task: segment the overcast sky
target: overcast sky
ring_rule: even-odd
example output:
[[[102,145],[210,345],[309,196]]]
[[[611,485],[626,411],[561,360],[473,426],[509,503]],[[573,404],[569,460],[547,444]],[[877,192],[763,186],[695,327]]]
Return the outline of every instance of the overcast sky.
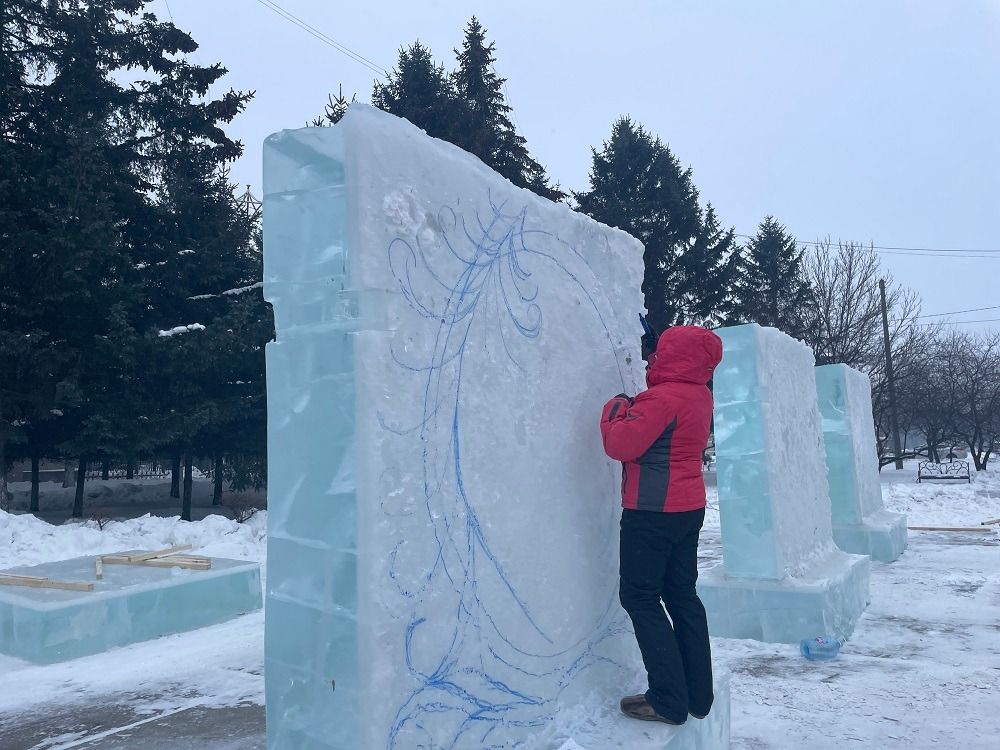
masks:
[[[451,0],[368,0],[352,3],[324,0],[272,0],[339,43],[388,69],[395,64],[399,47],[420,38],[450,70],[467,19],[476,13],[497,45],[497,72],[508,79],[509,99],[532,154],[565,189],[586,188],[592,147],[605,140],[616,117],[627,113],[667,141],[681,162],[692,167],[703,201],[712,201],[724,223],[751,234],[764,216],[772,213],[803,241],[829,236],[886,246],[994,251],[988,258],[883,254],[883,262],[897,278],[922,293],[925,314],[1000,305],[1000,235],[1000,0],[900,0],[817,2],[754,0],[612,2],[608,0],[475,2]],[[339,86],[368,102],[375,73],[253,0],[153,0],[151,10],[176,22],[199,42],[198,62],[222,62],[229,70],[225,86],[256,91],[256,98],[229,131],[247,146],[232,175],[260,195],[261,141],[274,130],[299,127],[322,110],[327,94]],[[1000,318],[999,309],[953,316],[956,321]]]

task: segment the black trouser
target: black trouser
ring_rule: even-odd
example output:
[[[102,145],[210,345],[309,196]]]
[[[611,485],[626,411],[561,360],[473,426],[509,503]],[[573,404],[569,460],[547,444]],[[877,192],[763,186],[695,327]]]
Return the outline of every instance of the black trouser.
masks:
[[[624,509],[621,523],[620,580],[620,601],[631,619],[647,673],[649,688],[646,697],[651,706],[663,717],[679,722],[685,721],[689,712],[706,716],[714,702],[710,643],[705,609],[696,592],[698,540],[705,513],[704,509],[678,513],[651,512]]]

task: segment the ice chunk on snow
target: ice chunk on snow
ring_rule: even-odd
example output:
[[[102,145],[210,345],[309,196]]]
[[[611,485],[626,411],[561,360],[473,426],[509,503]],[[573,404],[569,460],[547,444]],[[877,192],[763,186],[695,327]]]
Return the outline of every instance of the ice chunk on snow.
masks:
[[[868,601],[868,560],[844,554],[833,543],[830,503],[822,425],[817,405],[814,357],[809,347],[776,330],[754,324],[719,330],[725,353],[714,380],[716,445],[723,565],[703,578],[699,586],[709,615],[713,634],[789,642],[820,633],[849,634]]]
[[[102,580],[95,580],[95,556],[88,556],[1,571],[0,574],[43,577],[58,581],[92,582],[95,590],[86,592],[4,585],[0,587],[0,652],[36,663],[47,664],[102,652],[111,648],[215,624],[261,608],[260,567],[253,562],[212,558],[212,570],[187,570],[126,565],[105,565]]]
[[[869,555],[879,561],[890,562],[898,558],[906,547],[906,516],[885,511],[882,498],[871,395],[871,381],[866,374],[842,364],[835,364],[816,368],[818,401],[822,419],[832,507],[833,534],[838,546],[848,552]]]

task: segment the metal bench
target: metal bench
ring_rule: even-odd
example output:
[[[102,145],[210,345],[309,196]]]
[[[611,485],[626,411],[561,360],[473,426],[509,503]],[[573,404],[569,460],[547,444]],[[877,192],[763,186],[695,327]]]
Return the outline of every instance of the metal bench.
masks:
[[[971,473],[969,461],[952,461],[944,463],[939,463],[928,461],[921,461],[918,466],[918,483],[927,480],[964,480],[971,483]]]

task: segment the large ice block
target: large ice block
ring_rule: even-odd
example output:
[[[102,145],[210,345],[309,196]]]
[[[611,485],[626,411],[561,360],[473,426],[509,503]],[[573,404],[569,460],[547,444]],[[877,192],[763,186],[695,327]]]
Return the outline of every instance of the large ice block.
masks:
[[[868,603],[869,559],[843,553],[833,542],[822,426],[816,399],[814,356],[808,347],[777,330],[753,324],[719,330],[725,353],[714,378],[716,447],[723,562],[700,580],[699,589],[707,610],[713,635],[787,642],[825,633],[847,636]]]
[[[877,561],[890,562],[898,558],[905,549],[907,541],[906,517],[902,514],[890,513],[883,508],[871,395],[871,381],[866,374],[841,363],[816,368],[818,402],[822,418],[832,511],[833,537],[838,546],[846,552],[869,555]]]
[[[616,597],[620,467],[604,456],[596,421],[607,397],[641,389],[642,246],[635,239],[509,184],[472,156],[376,109],[354,105],[337,127],[279,132],[265,142],[265,295],[274,305],[278,340],[268,346],[269,489],[266,666],[268,738],[271,749],[519,748],[562,713],[594,695],[616,707],[639,655]]]
[[[48,578],[55,581],[74,581],[95,584],[92,592],[0,585],[0,652],[39,664],[53,663],[103,652],[111,648],[215,624],[258,609],[261,605],[260,567],[257,563],[213,557],[211,570],[192,570],[138,566],[105,565],[102,580],[95,579],[95,557],[89,556],[33,566],[13,568],[0,573]]]

